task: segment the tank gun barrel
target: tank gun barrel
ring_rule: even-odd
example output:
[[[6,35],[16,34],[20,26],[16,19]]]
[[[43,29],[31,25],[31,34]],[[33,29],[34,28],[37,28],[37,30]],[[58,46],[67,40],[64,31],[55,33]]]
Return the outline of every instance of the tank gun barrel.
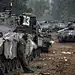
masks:
[[[68,29],[68,28],[68,27],[61,30],[58,31],[58,33]]]

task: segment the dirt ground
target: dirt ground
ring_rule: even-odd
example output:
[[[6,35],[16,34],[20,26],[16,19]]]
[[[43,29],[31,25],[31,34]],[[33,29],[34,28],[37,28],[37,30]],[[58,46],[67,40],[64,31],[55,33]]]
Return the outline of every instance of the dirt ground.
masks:
[[[36,60],[35,60],[32,62],[31,62],[29,66],[36,72],[33,74],[22,74],[25,75],[75,75],[75,43],[58,43],[56,39],[53,40],[55,41],[54,44],[53,43],[52,48],[49,48],[49,53],[45,53],[41,54],[41,55],[40,59]]]

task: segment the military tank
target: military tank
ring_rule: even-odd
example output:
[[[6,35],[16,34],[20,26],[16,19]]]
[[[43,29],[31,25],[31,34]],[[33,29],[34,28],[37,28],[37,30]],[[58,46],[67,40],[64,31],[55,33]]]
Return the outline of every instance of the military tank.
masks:
[[[75,40],[75,24],[72,24],[72,25],[63,29],[58,31],[58,35],[57,35],[59,42],[66,42],[66,41],[70,42],[74,42]]]
[[[27,67],[30,61],[31,62],[34,58],[39,57],[40,57],[40,52],[37,48],[38,45],[36,44],[38,44],[37,39],[38,36],[36,32],[36,17],[30,13],[25,13],[17,17],[15,14],[10,14],[10,10],[7,10],[3,12],[0,12],[0,75],[4,75],[17,70],[19,71],[19,70],[21,71],[22,69],[25,73],[27,69],[29,72],[33,72],[31,70],[27,68]]]
[[[38,29],[37,28],[38,40],[38,50],[42,52],[40,53],[48,53],[49,52],[49,48],[52,47],[51,38],[51,34],[46,31],[47,32],[42,32],[42,30],[38,22],[37,25],[39,25],[39,27],[37,27]]]

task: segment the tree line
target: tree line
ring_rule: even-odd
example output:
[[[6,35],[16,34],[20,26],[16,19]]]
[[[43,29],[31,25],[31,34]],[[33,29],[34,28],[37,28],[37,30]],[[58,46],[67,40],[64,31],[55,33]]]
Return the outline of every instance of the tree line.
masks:
[[[55,18],[53,19],[63,20],[67,20],[67,21],[71,20],[75,20],[75,7],[74,9],[75,4],[75,0],[53,0],[54,4],[53,2],[52,16]]]
[[[74,9],[75,4],[75,0],[52,0],[52,2],[54,3],[50,4],[50,0],[0,0],[0,11],[3,10],[4,7],[4,9],[9,7],[10,6],[10,2],[12,1],[13,7],[12,8],[12,12],[19,15],[20,14],[22,14],[24,12],[30,12],[34,14],[38,17],[45,15],[43,14],[48,14],[49,15],[55,20],[73,20],[71,19],[75,20],[75,7]]]

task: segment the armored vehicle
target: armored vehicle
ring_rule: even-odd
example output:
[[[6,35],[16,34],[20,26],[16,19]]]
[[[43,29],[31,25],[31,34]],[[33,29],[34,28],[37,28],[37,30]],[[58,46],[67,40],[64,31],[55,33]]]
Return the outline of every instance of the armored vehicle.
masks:
[[[28,67],[29,62],[30,62],[35,58],[40,56],[40,52],[37,48],[37,36],[38,38],[36,31],[36,17],[33,15],[29,13],[25,13],[21,15],[18,18],[16,15],[12,14],[10,14],[10,11],[3,11],[5,12],[0,12],[0,75],[5,75],[7,72],[7,74],[13,71],[19,70],[23,70],[25,73],[26,69],[27,65]],[[30,72],[29,68],[28,71]]]
[[[50,41],[52,40],[50,38],[45,36],[44,38],[44,35],[41,36],[39,36],[38,41],[39,44],[38,45],[39,50],[41,50],[41,53],[45,52],[43,53],[48,53],[49,48],[53,46],[52,45]]]
[[[51,41],[51,35],[47,32],[42,32],[42,31],[41,27],[38,28],[41,30],[37,31],[38,33],[38,47],[39,51],[44,52],[48,52],[48,50],[52,45],[50,41]]]
[[[75,40],[75,24],[72,25],[68,27],[58,31],[58,38],[59,42],[70,41],[74,42]]]

